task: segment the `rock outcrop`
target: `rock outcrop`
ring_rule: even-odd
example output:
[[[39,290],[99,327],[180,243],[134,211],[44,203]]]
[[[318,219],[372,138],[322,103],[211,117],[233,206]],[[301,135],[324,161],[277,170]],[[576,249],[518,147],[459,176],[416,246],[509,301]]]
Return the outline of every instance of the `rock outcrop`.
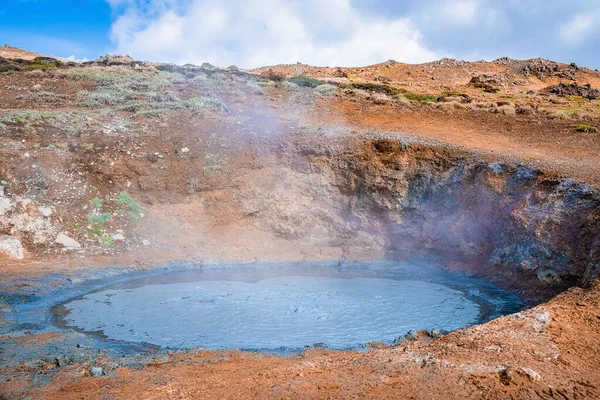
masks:
[[[23,259],[25,256],[25,252],[20,240],[15,237],[7,235],[0,235],[0,258],[5,257],[12,259],[19,260]]]

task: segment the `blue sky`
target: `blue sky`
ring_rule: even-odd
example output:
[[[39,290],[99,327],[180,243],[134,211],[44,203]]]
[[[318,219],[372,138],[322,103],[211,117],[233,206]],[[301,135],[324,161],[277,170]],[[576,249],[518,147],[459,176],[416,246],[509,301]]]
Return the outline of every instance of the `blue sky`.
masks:
[[[109,51],[114,47],[110,40],[110,26],[115,16],[112,12],[109,3],[104,0],[0,0],[0,44],[8,44],[40,52],[64,57],[74,55],[80,58],[95,58],[103,52]]]
[[[224,66],[232,64],[248,67],[300,61],[313,64],[355,66],[375,63],[391,59],[407,62],[422,62],[444,57],[473,60],[497,58],[503,56],[518,58],[543,57],[600,69],[600,0],[581,0],[569,2],[561,0],[246,0],[0,0],[0,42],[55,56],[92,59],[109,52],[128,54],[137,59],[169,62],[198,64],[205,61]]]

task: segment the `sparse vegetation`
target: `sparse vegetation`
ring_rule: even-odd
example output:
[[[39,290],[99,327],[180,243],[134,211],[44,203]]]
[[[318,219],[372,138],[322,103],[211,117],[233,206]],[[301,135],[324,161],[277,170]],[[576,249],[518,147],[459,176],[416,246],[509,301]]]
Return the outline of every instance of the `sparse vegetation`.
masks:
[[[216,72],[209,75],[210,79],[218,81],[223,81],[227,79],[227,77],[224,73],[220,72]]]
[[[0,65],[0,73],[5,72],[15,71],[19,71],[20,69],[17,65],[11,64],[7,64],[9,65]]]
[[[511,116],[516,114],[516,110],[513,104],[503,104],[502,105],[492,108],[492,111],[497,113],[501,113],[505,115]]]
[[[294,92],[298,91],[299,89],[298,83],[297,85],[296,83],[289,81],[283,81],[282,84],[283,87],[289,91]]]
[[[120,106],[115,107],[114,109],[118,111],[138,112],[149,105],[145,102],[141,101],[130,101]]]
[[[344,88],[351,89],[358,91],[364,91],[368,93],[378,93],[390,96],[402,101],[411,101],[423,104],[432,103],[441,101],[441,96],[435,95],[416,93],[400,88],[395,88],[389,85],[374,83],[353,83],[349,84],[340,85]],[[446,92],[450,95],[457,95],[462,96],[462,94],[457,92]]]
[[[309,77],[305,76],[298,76],[294,77],[291,77],[286,79],[287,82],[290,82],[296,84],[297,86],[315,88],[326,83],[326,82]]]
[[[106,232],[100,236],[99,239],[101,244],[107,246],[113,246],[114,244],[114,239],[109,235]]]
[[[317,93],[323,96],[329,96],[333,95],[337,93],[337,86],[329,84],[323,84],[316,87],[315,90]]]
[[[98,239],[100,243],[105,245],[113,243],[106,239],[111,237],[107,234],[106,227],[106,223],[111,220],[112,216],[110,213],[104,212],[102,213],[88,214],[87,217],[89,224],[86,231],[88,235]]]
[[[227,111],[227,108],[224,102],[220,99],[216,97],[196,97],[189,99],[182,102],[187,108],[194,110],[198,110],[208,106],[210,106],[220,110]]]
[[[166,113],[170,111],[170,109],[166,108],[159,108],[155,109],[145,110],[140,110],[136,111],[136,115],[143,116],[153,116],[160,115]]]
[[[90,214],[87,216],[88,222],[89,222],[93,225],[103,225],[107,223],[107,222],[111,220],[112,216],[110,213],[104,212],[105,213],[94,214]]]
[[[118,203],[124,206],[128,209],[129,214],[132,219],[136,219],[140,218],[141,214],[141,208],[131,197],[127,192],[121,192],[117,200]]]
[[[173,74],[162,72],[154,74],[150,74],[127,69],[108,70],[104,69],[75,69],[68,72],[67,77],[76,80],[88,80],[93,81],[100,86],[106,88],[110,88],[114,90],[127,90],[139,92],[144,91],[152,91],[163,90],[167,88],[173,80],[179,79],[172,76]]]
[[[516,112],[517,114],[522,115],[532,115],[535,113],[535,109],[532,107],[528,105],[524,105],[526,106],[517,107]]]
[[[174,102],[179,102],[180,100],[179,96],[175,93],[170,91],[162,91],[164,92],[159,92],[154,94],[150,97],[150,101],[153,102],[157,103]]]
[[[597,128],[593,126],[586,124],[579,124],[576,126],[576,130],[579,132],[589,133],[593,133],[597,132]]]
[[[84,106],[93,107],[100,107],[108,105],[112,105],[123,104],[132,99],[134,95],[152,98],[156,96],[161,96],[156,93],[164,94],[172,83],[183,79],[181,75],[165,72],[159,72],[155,74],[151,74],[126,70],[110,70],[92,69],[88,70],[82,69],[79,69],[68,72],[67,77],[77,80],[90,80],[95,82],[98,86],[98,90],[94,91],[82,91],[78,93],[78,97]]]
[[[195,178],[190,178],[186,180],[186,184],[190,187],[189,188],[190,193],[196,192],[200,185],[199,180]]]
[[[573,96],[567,96],[567,100],[577,104],[585,104],[589,102],[589,99],[585,98],[581,96],[577,96],[571,95]]]
[[[222,155],[217,153],[207,153],[205,156],[205,164],[203,168],[203,173],[216,172],[225,170],[227,162],[226,158]]]
[[[343,88],[351,89],[355,89],[362,90],[370,92],[383,93],[392,96],[397,96],[403,92],[402,90],[394,88],[388,85],[373,83],[352,83],[348,84],[342,85]]]
[[[155,66],[157,70],[171,73],[175,73],[179,72],[180,68],[178,66],[171,64],[162,64],[162,65]]]
[[[102,207],[104,200],[98,197],[96,197],[92,199],[91,202],[94,206],[94,207],[98,208]]]
[[[17,99],[45,103],[59,103],[63,102],[66,98],[66,96],[61,94],[57,94],[53,92],[45,91],[35,91],[24,95],[18,96]]]
[[[443,91],[441,95],[445,97],[467,97],[469,96],[465,94],[457,91]]]
[[[424,104],[438,102],[440,101],[440,96],[434,95],[416,93],[407,91],[403,91],[402,96],[409,100],[417,102],[421,104]]]
[[[77,96],[82,105],[90,107],[100,107],[122,104],[132,99],[134,93],[127,91],[100,91],[92,92],[85,90],[79,92]]]
[[[33,121],[37,121],[50,116],[48,113],[32,112],[12,112],[0,116],[0,124],[9,123],[14,123],[21,124]]]
[[[248,81],[246,84],[247,87],[249,92],[252,94],[258,95],[262,95],[263,93],[263,91],[261,87],[254,81]]]
[[[30,61],[25,65],[21,68],[24,70],[53,70],[57,69],[57,67],[54,63],[42,60],[42,59],[37,58],[35,59]]]
[[[555,116],[562,117],[573,118],[577,118],[579,117],[582,110],[582,109],[581,105],[561,105],[563,106],[559,106],[559,109]]]
[[[213,132],[210,137],[207,143],[208,148],[204,158],[203,174],[206,174],[211,172],[224,171],[226,168],[228,160],[227,155],[228,142],[226,137],[222,137]]]

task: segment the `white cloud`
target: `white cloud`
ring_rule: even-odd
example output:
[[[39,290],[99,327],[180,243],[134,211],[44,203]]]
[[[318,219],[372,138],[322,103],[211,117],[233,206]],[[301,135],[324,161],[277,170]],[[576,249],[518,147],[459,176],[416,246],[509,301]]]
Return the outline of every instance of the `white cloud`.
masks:
[[[84,57],[85,58],[79,58],[74,55],[70,55],[72,56],[64,57],[60,57],[62,58],[70,61],[83,62],[89,61],[89,59]]]
[[[474,0],[453,0],[444,2],[440,10],[440,17],[451,24],[462,25],[469,25],[475,22],[478,11],[478,3]]]
[[[407,62],[422,62],[439,58],[422,44],[420,34],[408,18],[388,18],[365,15],[357,10],[349,0],[181,0],[106,0],[112,5],[121,7],[122,11],[112,26],[112,36],[118,53],[131,55],[135,58],[156,61],[199,64],[206,61],[222,66],[234,64],[244,67],[254,67],[272,64],[302,62],[317,65],[336,65],[353,66],[366,65],[384,61],[390,58]]]
[[[581,44],[586,41],[593,32],[597,23],[594,14],[581,13],[574,16],[565,24],[560,28],[560,37],[563,43],[576,46]]]

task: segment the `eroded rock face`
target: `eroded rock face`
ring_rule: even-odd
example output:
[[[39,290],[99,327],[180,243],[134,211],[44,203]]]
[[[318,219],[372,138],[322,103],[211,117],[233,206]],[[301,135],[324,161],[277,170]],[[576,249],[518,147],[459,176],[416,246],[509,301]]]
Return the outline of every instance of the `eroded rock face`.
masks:
[[[51,207],[38,206],[30,199],[18,196],[8,197],[0,195],[0,232],[3,231],[12,235],[22,237],[26,243],[30,243],[36,245],[43,245],[48,243],[48,238],[54,235],[56,228],[53,224],[50,218],[52,211]]]
[[[330,234],[339,238],[357,236],[357,231],[384,240],[384,251],[387,257],[402,257],[421,253],[436,254],[451,267],[473,271],[479,275],[514,288],[527,286],[528,291],[560,290],[574,284],[583,284],[600,272],[600,195],[589,187],[572,181],[546,178],[540,171],[525,167],[486,162],[448,150],[441,151],[417,145],[407,145],[391,140],[355,142],[352,146],[316,143],[309,149],[299,150],[309,161],[311,171],[322,178],[312,177],[314,193],[305,190],[303,195],[319,201],[307,202],[303,218],[308,224],[327,228]],[[284,233],[287,220],[271,213],[272,228]],[[293,225],[296,236],[303,236],[297,220]],[[324,223],[315,222],[324,217]]]
[[[20,260],[24,258],[25,254],[24,249],[19,239],[15,237],[7,235],[0,235],[0,258],[5,257],[12,259]]]

